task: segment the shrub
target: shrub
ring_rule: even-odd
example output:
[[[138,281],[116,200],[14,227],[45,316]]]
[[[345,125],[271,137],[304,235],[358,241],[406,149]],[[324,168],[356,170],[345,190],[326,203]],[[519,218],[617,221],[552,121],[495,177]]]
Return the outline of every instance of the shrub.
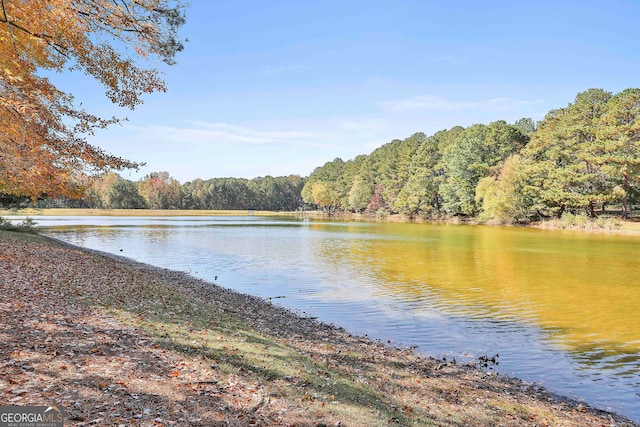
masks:
[[[568,212],[562,213],[561,221],[563,228],[576,228],[574,227],[582,228],[586,228],[586,226],[589,221],[589,219],[586,214],[582,213],[583,214],[573,214]]]
[[[0,217],[0,230],[32,233],[36,233],[36,222],[32,218],[28,217],[24,220],[16,224],[8,220],[3,217]]]

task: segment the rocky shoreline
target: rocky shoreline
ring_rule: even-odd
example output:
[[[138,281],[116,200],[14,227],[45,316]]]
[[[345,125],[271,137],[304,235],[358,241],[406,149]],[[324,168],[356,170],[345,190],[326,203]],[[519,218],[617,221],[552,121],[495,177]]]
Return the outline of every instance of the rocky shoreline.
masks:
[[[363,425],[593,426],[638,426],[620,415],[600,411],[580,402],[552,395],[542,388],[466,365],[419,356],[411,350],[395,348],[347,333],[342,328],[317,322],[256,297],[240,294],[182,273],[146,265],[121,257],[78,248],[52,239],[20,233],[0,232],[0,279],[5,297],[0,304],[0,340],[8,345],[0,346],[0,405],[59,405],[65,409],[68,425],[183,425],[187,426],[244,425],[356,426]]]

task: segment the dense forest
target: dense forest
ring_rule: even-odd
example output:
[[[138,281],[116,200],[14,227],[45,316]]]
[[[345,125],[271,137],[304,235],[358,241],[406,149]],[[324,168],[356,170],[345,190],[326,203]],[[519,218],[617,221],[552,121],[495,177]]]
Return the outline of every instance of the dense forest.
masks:
[[[94,178],[84,185],[86,189],[82,199],[57,198],[41,200],[35,203],[35,207],[70,207],[116,209],[166,209],[251,210],[292,211],[300,208],[302,204],[301,191],[304,185],[304,179],[299,176],[275,177],[268,176],[249,180],[241,178],[216,178],[205,180],[198,179],[181,184],[167,172],[153,172],[136,182],[125,179],[115,173],[111,172]]]
[[[135,183],[110,172],[92,180],[82,200],[51,200],[38,202],[40,206],[74,206],[106,208],[295,210],[304,208],[380,215],[399,214],[428,219],[456,216],[472,216],[484,221],[515,223],[543,217],[559,217],[566,213],[580,213],[594,218],[608,206],[615,207],[626,218],[634,205],[640,202],[640,89],[627,89],[615,95],[601,89],[591,89],[579,94],[567,107],[551,111],[538,123],[527,117],[510,124],[502,121],[443,130],[429,136],[419,132],[403,140],[394,140],[365,155],[347,161],[337,158],[315,169],[307,179],[297,176],[256,178],[251,180],[236,178],[217,178],[180,184],[166,172],[154,173]]]
[[[624,217],[628,216],[633,205],[639,202],[640,190],[640,89],[627,89],[615,95],[600,89],[591,89],[579,94],[567,107],[550,111],[539,124],[525,117],[512,124],[501,121],[443,130],[431,136],[417,133],[404,140],[394,140],[371,153],[345,162],[338,158],[314,170],[302,190],[303,201],[325,209],[385,214],[400,213],[415,217],[432,218],[447,216],[475,216],[484,221],[492,220],[505,223],[526,222],[534,218],[560,216],[566,213],[582,213],[593,218],[608,205],[615,205]]]

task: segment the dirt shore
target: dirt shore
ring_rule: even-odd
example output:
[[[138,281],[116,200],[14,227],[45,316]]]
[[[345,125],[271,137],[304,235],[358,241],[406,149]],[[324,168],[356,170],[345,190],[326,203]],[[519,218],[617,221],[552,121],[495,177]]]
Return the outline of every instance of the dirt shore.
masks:
[[[39,236],[0,231],[0,282],[3,293],[0,308],[0,405],[61,405],[69,426],[245,426],[249,425],[350,426],[422,425],[427,426],[638,426],[618,415],[599,411],[583,403],[552,396],[540,387],[448,361],[422,357],[407,349],[396,349],[298,315],[260,299],[237,293],[183,274],[76,247]]]

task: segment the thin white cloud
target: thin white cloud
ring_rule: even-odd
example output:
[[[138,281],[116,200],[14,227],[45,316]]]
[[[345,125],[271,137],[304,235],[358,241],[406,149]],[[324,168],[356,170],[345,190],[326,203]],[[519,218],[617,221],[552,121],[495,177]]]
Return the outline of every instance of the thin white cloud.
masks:
[[[325,141],[333,139],[334,135],[319,132],[268,130],[261,130],[222,123],[190,122],[184,127],[175,126],[153,125],[142,127],[137,127],[138,131],[148,137],[152,136],[166,142],[184,142],[204,144],[259,145],[283,145],[312,147],[316,146],[321,147],[325,145]]]

